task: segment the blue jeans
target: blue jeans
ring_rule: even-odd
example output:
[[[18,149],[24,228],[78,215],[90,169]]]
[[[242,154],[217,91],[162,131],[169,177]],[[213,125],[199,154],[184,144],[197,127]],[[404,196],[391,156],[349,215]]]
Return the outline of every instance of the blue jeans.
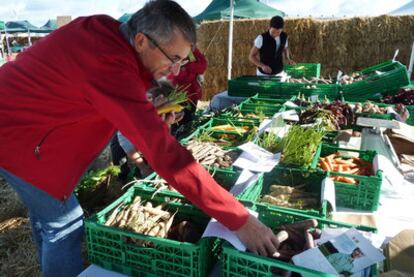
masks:
[[[47,277],[52,276],[77,276],[83,269],[83,264],[81,252],[81,244],[83,237],[83,211],[73,193],[67,200],[62,202],[7,171],[0,167],[0,175],[12,186],[28,209],[32,230],[33,239],[36,244],[41,268],[43,276]]]

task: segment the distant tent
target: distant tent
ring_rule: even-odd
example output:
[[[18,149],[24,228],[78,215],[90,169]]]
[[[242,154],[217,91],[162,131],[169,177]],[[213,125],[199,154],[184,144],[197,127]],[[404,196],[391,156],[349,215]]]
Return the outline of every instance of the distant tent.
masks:
[[[39,28],[33,25],[29,22],[26,20],[22,21],[12,21],[5,23],[5,25],[7,33],[9,33],[34,32],[39,31]]]
[[[396,15],[394,16],[401,15],[407,15],[414,14],[414,1],[412,1],[395,10],[389,13],[391,15]]]
[[[41,30],[45,32],[51,32],[57,29],[57,20],[53,19],[49,19],[42,27],[40,27]]]
[[[5,23],[2,21],[0,21],[0,31],[4,31],[5,27]]]
[[[279,10],[273,8],[256,0],[234,0],[234,18],[270,18],[277,15],[284,17],[285,13]],[[230,19],[230,0],[213,0],[207,8],[201,13],[193,18],[196,22],[200,22],[204,20],[211,20]]]
[[[129,20],[129,18],[134,14],[132,13],[126,13],[122,15],[118,20],[118,21],[123,22],[125,22]]]

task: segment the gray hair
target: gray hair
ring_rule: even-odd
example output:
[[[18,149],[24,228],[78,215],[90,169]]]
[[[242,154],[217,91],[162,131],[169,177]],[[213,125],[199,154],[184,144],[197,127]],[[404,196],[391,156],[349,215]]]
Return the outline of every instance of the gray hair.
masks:
[[[150,36],[158,42],[164,44],[169,43],[177,31],[179,31],[183,34],[184,38],[194,46],[196,42],[196,31],[194,23],[192,19],[184,9],[180,5],[173,1],[167,0],[153,0],[146,3],[144,7],[131,16],[126,25],[126,29],[129,39],[133,41],[137,33],[141,32]]]

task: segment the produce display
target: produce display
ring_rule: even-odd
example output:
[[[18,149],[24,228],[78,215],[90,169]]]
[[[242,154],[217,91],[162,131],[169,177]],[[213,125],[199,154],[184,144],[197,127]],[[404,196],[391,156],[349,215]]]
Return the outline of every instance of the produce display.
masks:
[[[295,83],[314,84],[332,84],[335,82],[331,79],[329,79],[313,77],[309,79],[302,77],[304,78],[289,78],[287,82],[291,83]],[[316,86],[309,86],[309,88],[316,88]]]
[[[216,144],[212,142],[204,142],[196,139],[192,139],[185,147],[190,151],[197,162],[206,167],[211,167],[226,168],[230,167],[235,160],[236,160],[240,153],[236,151],[228,150],[226,151]]]
[[[371,163],[360,158],[354,157],[349,157],[351,158],[344,157],[339,153],[335,153],[325,157],[321,157],[319,160],[318,167],[326,171],[343,173],[347,174],[367,176],[371,176],[374,175],[372,165]],[[339,176],[331,176],[330,178],[334,181],[346,183],[351,184],[358,184],[358,181],[351,177]]]
[[[289,128],[289,130],[284,140],[283,145],[283,149],[281,157],[280,164],[286,166],[303,167],[307,167],[310,165],[318,147],[321,142],[324,135],[326,131],[320,130],[317,128],[305,128],[298,125],[294,125]]]
[[[383,107],[379,107],[379,106],[369,101],[366,101],[364,104],[358,103],[355,104],[354,111],[356,113],[362,113],[381,114],[386,114],[387,112],[387,108]]]
[[[290,224],[284,225],[278,227],[273,230],[277,237],[279,242],[280,242],[276,255],[272,257],[284,261],[290,261],[293,256],[298,254],[308,249],[316,247],[315,240],[320,238],[321,230],[316,228],[318,225],[318,221],[314,219],[309,219],[301,221]]]
[[[131,204],[121,204],[113,210],[105,223],[105,226],[115,227],[154,237],[166,238],[183,242],[197,242],[201,237],[203,230],[200,226],[196,225],[189,221],[185,220],[175,220],[176,211],[169,211],[165,209],[163,204],[155,206],[149,201],[144,201],[137,195]],[[134,243],[140,246],[147,247],[151,247],[151,242],[149,241],[139,240],[131,238]]]
[[[301,209],[305,210],[309,209],[313,209],[317,210],[319,202],[319,195],[315,193],[308,192],[303,189],[304,185],[297,186],[293,187],[291,186],[275,185],[271,185],[270,188],[269,194],[264,195],[259,202],[267,203],[283,207]]]
[[[265,132],[259,136],[257,143],[259,146],[273,153],[279,152],[282,150],[283,146],[283,141],[278,135],[273,132]]]
[[[399,93],[395,95],[392,95],[383,97],[382,102],[389,104],[397,104],[410,105],[414,105],[414,89],[406,89],[402,88],[404,89],[400,89]]]
[[[210,127],[206,129],[201,131],[201,133],[198,137],[199,140],[203,142],[212,142],[221,146],[226,147],[235,147],[240,145],[248,141],[253,140],[257,132],[257,128],[250,126],[236,126],[229,124],[224,124],[226,125],[221,125]]]
[[[167,236],[173,222],[175,214],[174,212],[167,211],[163,209],[163,205],[160,205],[153,207],[152,203],[148,201],[142,201],[140,197],[137,195],[131,204],[122,204],[115,208],[106,221],[104,226],[116,227],[151,236],[155,236],[163,238]],[[136,241],[137,244],[144,245],[145,242]]]

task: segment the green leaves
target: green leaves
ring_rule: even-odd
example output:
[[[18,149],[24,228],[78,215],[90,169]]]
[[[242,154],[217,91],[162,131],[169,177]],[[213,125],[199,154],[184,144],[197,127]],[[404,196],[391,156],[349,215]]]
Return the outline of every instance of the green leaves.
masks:
[[[110,166],[106,168],[93,171],[89,171],[82,179],[79,184],[75,189],[76,194],[77,193],[81,191],[91,191],[93,190],[103,182],[110,176],[118,176],[120,173],[120,167],[116,166]]]
[[[303,167],[308,167],[312,161],[318,147],[321,142],[325,132],[319,129],[315,128],[305,128],[298,125],[292,125],[285,139],[283,151],[282,153],[281,164],[290,166]]]

